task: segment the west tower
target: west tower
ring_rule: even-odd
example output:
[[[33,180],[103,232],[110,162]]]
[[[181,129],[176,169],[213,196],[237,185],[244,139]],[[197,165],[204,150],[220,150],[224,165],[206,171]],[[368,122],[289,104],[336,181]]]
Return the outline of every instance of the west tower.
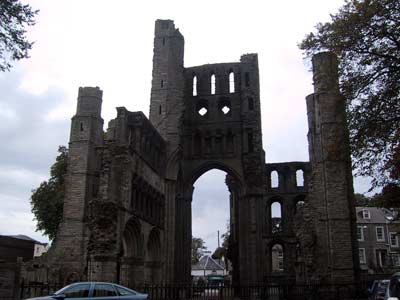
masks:
[[[155,24],[155,32],[154,43],[152,81],[150,107],[150,121],[164,139],[168,142],[170,151],[174,151],[180,143],[179,138],[182,120],[183,104],[183,83],[184,85],[183,74],[184,38],[171,20],[157,20]]]

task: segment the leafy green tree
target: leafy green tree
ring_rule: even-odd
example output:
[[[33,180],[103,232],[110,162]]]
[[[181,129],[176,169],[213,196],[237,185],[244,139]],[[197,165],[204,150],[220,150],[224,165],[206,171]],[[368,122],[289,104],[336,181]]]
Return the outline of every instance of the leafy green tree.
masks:
[[[202,238],[192,237],[191,259],[191,263],[192,265],[198,263],[202,255],[202,252],[207,249],[207,248],[203,239]]]
[[[315,53],[328,50],[333,52],[340,58],[339,71],[341,91],[348,101],[347,105],[353,165],[358,175],[369,176],[373,178],[371,188],[391,186],[391,192],[399,188],[400,182],[400,16],[400,0],[346,0],[344,6],[340,8],[337,14],[331,16],[331,22],[316,24],[316,33],[309,33],[299,46],[308,57]]]
[[[18,0],[1,0],[0,3],[0,71],[10,70],[11,66],[10,61],[18,60],[29,57],[28,52],[32,47],[33,43],[28,41],[26,35],[26,26],[31,26],[35,24],[34,16],[38,13],[38,10],[33,10],[29,5],[20,3]]]
[[[56,159],[56,161],[52,166],[50,172],[51,178],[47,181],[42,182],[38,188],[32,191],[31,200],[32,211],[34,214],[37,221],[37,230],[43,231],[52,241],[56,236],[58,227],[62,219],[65,190],[65,176],[67,172],[67,167],[68,149],[61,145],[58,150],[59,154]]]

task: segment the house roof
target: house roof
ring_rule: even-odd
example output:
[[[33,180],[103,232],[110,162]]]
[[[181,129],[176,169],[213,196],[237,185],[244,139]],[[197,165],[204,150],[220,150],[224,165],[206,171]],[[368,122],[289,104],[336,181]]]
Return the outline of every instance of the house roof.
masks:
[[[194,265],[192,265],[192,270],[223,270],[225,269],[225,265],[223,261],[221,260],[216,260],[211,257],[212,256],[206,255],[202,257],[201,257],[198,263]]]
[[[395,213],[390,210],[385,208],[377,207],[356,207],[356,209],[357,223],[368,224],[385,224],[391,222],[395,219]],[[363,212],[364,210],[368,211],[370,216],[370,218],[363,218]]]
[[[17,235],[9,235],[9,237],[11,237],[24,240],[32,241],[36,244],[45,245],[47,245],[47,243],[43,243],[36,240],[28,236],[19,234]]]

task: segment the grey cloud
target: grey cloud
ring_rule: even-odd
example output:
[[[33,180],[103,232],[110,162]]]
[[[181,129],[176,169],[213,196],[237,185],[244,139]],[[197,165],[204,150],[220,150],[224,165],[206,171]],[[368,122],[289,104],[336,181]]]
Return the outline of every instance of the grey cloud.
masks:
[[[55,160],[59,144],[66,145],[69,129],[69,120],[49,120],[46,115],[67,99],[62,89],[52,87],[40,94],[34,94],[20,88],[23,78],[23,71],[16,66],[10,73],[0,73],[0,88],[2,92],[0,100],[0,117],[2,121],[0,125],[0,137],[2,141],[0,149],[0,212],[4,214],[13,213],[14,217],[9,216],[6,222],[0,222],[0,233],[21,233],[29,235],[41,235],[31,231],[34,225],[30,211],[30,200],[31,190],[35,188],[45,179],[49,177],[49,168]]]

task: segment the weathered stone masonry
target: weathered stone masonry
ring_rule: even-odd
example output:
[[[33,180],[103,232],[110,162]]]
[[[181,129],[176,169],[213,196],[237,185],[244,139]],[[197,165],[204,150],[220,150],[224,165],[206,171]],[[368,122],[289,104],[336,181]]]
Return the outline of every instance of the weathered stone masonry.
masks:
[[[27,280],[44,281],[68,281],[81,279],[119,282],[133,287],[146,282],[190,282],[191,208],[194,182],[209,169],[217,168],[227,172],[227,183],[230,193],[231,258],[233,265],[233,282],[244,284],[266,281],[307,282],[311,280],[323,282],[353,282],[357,275],[357,264],[352,182],[344,103],[337,84],[337,60],[331,53],[321,53],[313,58],[315,93],[307,97],[310,162],[266,163],[262,141],[258,62],[257,54],[244,54],[238,62],[202,65],[188,68],[184,67],[184,38],[171,20],[157,20],[155,27],[153,70],[149,120],[140,112],[130,112],[122,107],[117,107],[117,117],[109,122],[107,131],[103,132],[103,121],[101,117],[102,91],[98,88],[79,88],[77,114],[72,118],[66,195],[63,220],[56,241],[47,255],[26,268],[24,275]],[[282,214],[279,218],[270,216],[273,203],[280,205]],[[271,174],[276,172],[279,182],[277,186],[271,186]],[[296,181],[296,172],[301,172],[305,181],[300,183]],[[278,262],[272,259],[279,249]]]

